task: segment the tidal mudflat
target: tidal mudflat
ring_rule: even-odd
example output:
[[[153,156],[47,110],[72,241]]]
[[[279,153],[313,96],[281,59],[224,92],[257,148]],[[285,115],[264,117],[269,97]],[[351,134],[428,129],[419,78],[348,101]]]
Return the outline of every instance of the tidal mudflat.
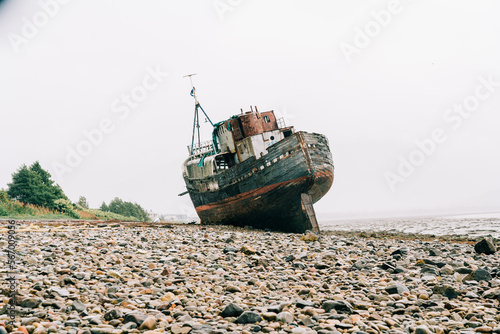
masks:
[[[321,227],[325,230],[358,231],[370,231],[381,232],[379,231],[402,233],[414,233],[430,235],[453,235],[480,236],[491,235],[497,238],[500,237],[500,213],[496,214],[486,214],[438,217],[421,217],[399,218],[350,220],[324,221]]]

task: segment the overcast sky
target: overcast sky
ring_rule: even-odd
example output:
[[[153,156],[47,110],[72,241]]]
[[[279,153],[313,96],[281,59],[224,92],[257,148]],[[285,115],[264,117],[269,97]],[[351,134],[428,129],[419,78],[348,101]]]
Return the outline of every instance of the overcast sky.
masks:
[[[431,212],[500,211],[500,57],[498,1],[307,1],[275,0],[134,1],[58,0],[24,1],[0,0],[0,188],[6,188],[18,166],[39,160],[73,202],[83,194],[95,208],[117,196],[159,213],[194,213],[189,197],[176,196],[185,190],[180,168],[188,152],[194,107],[186,74],[197,73],[194,79],[201,104],[215,123],[254,105],[263,111],[272,109],[297,129],[325,134],[329,139],[335,166],[335,181],[329,193],[315,205],[317,213],[359,216],[367,213],[410,212],[421,215]]]

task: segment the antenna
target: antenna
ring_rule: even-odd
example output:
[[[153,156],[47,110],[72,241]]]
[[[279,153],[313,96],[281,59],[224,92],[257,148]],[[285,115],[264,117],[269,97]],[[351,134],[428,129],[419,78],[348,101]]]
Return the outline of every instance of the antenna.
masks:
[[[191,96],[193,96],[195,100],[195,109],[193,125],[192,142],[190,155],[193,155],[194,149],[194,144],[195,134],[197,130],[198,148],[201,148],[200,132],[199,127],[200,129],[199,120],[199,113],[198,108],[202,110],[203,113],[213,127],[215,125],[214,124],[201,106],[197,99],[196,94],[196,90],[193,83],[192,78],[192,76],[196,75],[196,73],[192,73],[194,74],[185,75],[184,77],[189,77],[192,89],[191,92]],[[216,154],[217,150],[217,149],[214,145],[214,150]]]
[[[189,77],[192,88],[191,95],[194,97],[196,105],[199,105],[199,102],[197,101],[196,94],[196,90],[193,83],[192,78],[192,76],[197,75],[197,73],[193,73],[193,74],[186,75],[183,77]]]

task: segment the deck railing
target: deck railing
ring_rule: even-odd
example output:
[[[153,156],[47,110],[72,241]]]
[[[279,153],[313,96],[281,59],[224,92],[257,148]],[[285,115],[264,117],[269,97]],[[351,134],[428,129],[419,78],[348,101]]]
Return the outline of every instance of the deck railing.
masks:
[[[191,156],[195,156],[202,155],[209,152],[212,152],[214,149],[213,141],[205,141],[198,144],[194,144],[192,148],[191,149],[191,145],[187,146],[188,151]]]

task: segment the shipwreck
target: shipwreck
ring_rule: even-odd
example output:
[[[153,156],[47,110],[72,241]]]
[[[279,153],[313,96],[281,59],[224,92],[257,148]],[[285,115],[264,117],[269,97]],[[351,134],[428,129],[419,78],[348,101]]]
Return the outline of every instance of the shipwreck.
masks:
[[[218,123],[213,123],[203,109],[197,99],[194,85],[190,94],[194,97],[195,105],[192,140],[188,148],[189,156],[182,165],[182,173],[187,189],[183,194],[189,194],[202,224],[221,224],[239,226],[250,226],[260,229],[269,229],[287,232],[302,233],[307,230],[320,231],[313,205],[327,193],[332,185],[334,177],[334,168],[328,140],[324,135],[295,130],[293,126],[285,126],[283,119],[277,119],[273,110],[261,112],[255,106]],[[212,139],[204,142],[200,141],[200,110],[213,127]]]

